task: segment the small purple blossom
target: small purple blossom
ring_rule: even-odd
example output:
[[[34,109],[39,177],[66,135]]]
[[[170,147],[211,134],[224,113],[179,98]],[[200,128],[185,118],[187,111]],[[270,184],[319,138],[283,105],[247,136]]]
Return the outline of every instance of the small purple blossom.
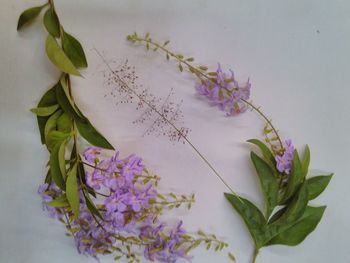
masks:
[[[163,262],[172,263],[176,262],[179,258],[183,258],[188,259],[188,256],[186,256],[185,251],[181,246],[184,240],[183,236],[187,233],[182,227],[182,221],[180,221],[176,227],[168,233],[165,232],[165,225],[161,224],[155,227],[149,226],[143,227],[140,232],[139,236],[141,240],[148,242],[148,244],[145,248],[144,254],[147,259],[153,261],[158,260],[156,261]]]
[[[286,140],[284,144],[284,151],[282,155],[278,155],[275,157],[277,164],[278,165],[276,165],[279,172],[283,172],[287,174],[290,174],[292,168],[292,164],[294,152],[294,147],[291,140]]]
[[[95,147],[88,147],[83,153],[84,158],[90,163],[94,163],[97,158],[97,154],[98,156],[101,152],[101,148]]]
[[[198,93],[206,97],[215,105],[219,106],[220,109],[226,112],[228,116],[234,116],[244,112],[248,109],[242,99],[247,100],[249,99],[251,86],[249,80],[243,85],[239,85],[238,81],[235,78],[232,70],[230,75],[223,72],[219,64],[216,73],[215,82],[206,79],[202,79],[196,83],[195,87]]]
[[[52,183],[52,184],[45,183],[41,185],[40,185],[38,189],[38,193],[42,198],[42,202],[43,210],[47,211],[52,218],[58,218],[58,219],[63,217],[62,213],[60,213],[59,209],[48,205],[48,203],[52,201],[54,199],[62,194],[62,192],[56,185]]]
[[[94,164],[94,168],[86,172],[86,184],[99,195],[96,199],[90,196],[95,207],[95,213],[91,208],[92,204],[87,203],[89,199],[85,196],[90,194],[80,186],[80,211],[78,219],[74,217],[69,207],[54,208],[46,204],[51,201],[65,194],[54,183],[40,185],[38,192],[43,200],[43,206],[52,217],[59,218],[62,223],[66,220],[66,226],[73,238],[79,253],[98,259],[99,255],[109,254],[113,252],[117,252],[117,257],[128,256],[133,253],[129,247],[124,247],[128,242],[128,238],[132,238],[133,245],[137,244],[148,260],[169,263],[174,263],[181,258],[188,259],[186,251],[193,244],[187,241],[188,235],[182,226],[182,220],[172,229],[166,228],[159,218],[167,202],[163,195],[157,194],[156,183],[145,179],[145,167],[141,158],[135,155],[131,155],[121,160],[118,152],[112,157],[100,160],[96,157],[102,152],[100,148],[90,147],[84,151],[83,155],[87,162]]]

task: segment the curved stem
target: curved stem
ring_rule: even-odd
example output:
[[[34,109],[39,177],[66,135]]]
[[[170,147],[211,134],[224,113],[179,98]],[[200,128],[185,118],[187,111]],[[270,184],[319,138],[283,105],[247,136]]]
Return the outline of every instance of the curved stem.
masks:
[[[258,255],[259,253],[259,249],[255,248],[254,251],[252,259],[252,263],[255,263]]]
[[[134,39],[137,41],[144,42],[145,42],[149,45],[153,45],[156,49],[157,50],[161,50],[170,56],[174,58],[180,62],[188,67],[191,72],[195,74],[198,78],[202,77],[214,84],[218,85],[222,88],[223,88],[220,84],[216,82],[213,78],[209,76],[205,73],[199,69],[191,65],[186,59],[182,58],[178,55],[175,54],[164,47],[164,45],[162,46],[148,38],[142,38],[138,37]],[[274,126],[269,118],[257,107],[252,103],[244,99],[241,99],[242,103],[243,102],[249,106],[263,118],[270,127],[274,133],[276,137],[281,148],[282,150],[283,148],[283,144],[281,139],[276,128]],[[225,89],[225,90],[228,94],[232,94],[232,90]]]
[[[119,75],[115,73],[106,60],[98,50],[94,48],[95,51],[98,55],[103,61],[106,65],[112,74],[123,84],[119,86],[125,91],[134,94],[141,102],[146,104],[150,109],[156,113],[169,125],[185,140],[198,155],[207,165],[214,173],[224,185],[228,188],[231,193],[238,197],[237,195],[219,173],[210,163],[200,152],[197,147],[192,144],[188,139],[186,135],[179,129],[155,107],[148,101],[146,100],[139,94],[133,89],[129,87],[128,83],[123,80]]]

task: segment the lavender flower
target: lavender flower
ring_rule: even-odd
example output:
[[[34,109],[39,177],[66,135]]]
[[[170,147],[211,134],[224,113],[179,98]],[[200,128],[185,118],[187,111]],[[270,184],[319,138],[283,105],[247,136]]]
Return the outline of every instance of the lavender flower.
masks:
[[[41,185],[40,185],[38,189],[38,193],[42,198],[42,202],[43,210],[46,210],[52,218],[62,218],[63,216],[59,209],[48,205],[49,201],[50,202],[54,199],[62,194],[62,191],[53,183],[51,184],[45,183]]]
[[[148,241],[148,244],[145,248],[144,254],[147,259],[152,261],[157,260],[161,262],[167,262],[171,263],[175,262],[180,258],[189,258],[186,256],[185,249],[181,248],[185,239],[182,237],[187,233],[182,227],[182,221],[180,221],[176,228],[170,231],[168,235],[164,230],[166,225],[162,224],[155,227],[149,226],[143,227],[140,232],[139,236],[141,240]]]
[[[101,148],[97,147],[88,147],[83,153],[84,158],[90,163],[94,163],[96,161],[97,157],[101,152]]]
[[[294,147],[291,140],[286,140],[284,144],[284,151],[282,155],[278,155],[275,157],[277,164],[278,165],[276,165],[279,172],[283,172],[287,174],[290,174],[292,168],[292,164],[294,152]]]
[[[236,80],[232,71],[230,76],[223,72],[219,64],[214,80],[214,81],[207,80],[201,78],[199,82],[196,83],[195,87],[198,93],[206,97],[215,105],[219,106],[219,108],[227,113],[227,116],[234,116],[244,112],[247,110],[245,103],[243,103],[241,99],[248,100],[250,96],[250,91],[251,85],[249,79],[243,86],[239,85],[237,80]]]
[[[116,259],[126,257],[128,261],[137,262],[137,253],[142,252],[146,258],[152,261],[156,260],[160,262],[173,263],[180,258],[189,258],[187,254],[197,239],[186,233],[182,225],[182,221],[172,229],[166,228],[164,223],[158,220],[164,209],[171,209],[172,206],[177,208],[182,203],[192,204],[194,197],[189,198],[184,195],[180,198],[172,193],[168,195],[172,198],[168,200],[165,196],[158,193],[156,187],[157,177],[150,176],[145,168],[141,158],[135,155],[131,155],[124,159],[120,158],[117,151],[113,157],[100,160],[96,157],[101,153],[101,149],[94,147],[88,147],[83,154],[86,161],[94,165],[94,169],[86,172],[86,185],[80,188],[80,209],[79,218],[75,218],[69,206],[57,208],[49,206],[48,203],[57,198],[65,198],[64,192],[54,184],[44,184],[39,187],[38,193],[42,196],[44,209],[48,211],[50,215],[59,219],[66,224],[67,229],[73,237],[79,253],[98,259],[99,255],[114,253]],[[88,203],[88,196],[87,185],[94,190],[99,190],[96,194],[100,195],[92,204]],[[95,210],[90,210],[93,204]]]

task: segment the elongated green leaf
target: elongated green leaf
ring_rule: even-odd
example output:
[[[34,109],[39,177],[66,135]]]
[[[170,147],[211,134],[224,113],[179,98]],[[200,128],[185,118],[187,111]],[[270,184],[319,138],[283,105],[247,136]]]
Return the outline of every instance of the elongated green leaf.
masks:
[[[53,87],[46,92],[40,100],[37,106],[38,107],[46,107],[51,106],[57,104],[55,88]],[[39,116],[37,117],[38,125],[41,137],[41,143],[44,144],[45,144],[45,135],[44,130],[45,132],[45,127],[46,123],[49,118],[50,117],[41,117]]]
[[[114,149],[112,145],[94,128],[90,122],[77,120],[76,123],[78,130],[82,137],[84,137],[87,141],[93,145],[103,148],[112,150]]]
[[[67,133],[55,130],[53,130],[49,132],[47,137],[46,138],[46,143],[49,150],[53,149],[54,148],[56,144],[60,144],[64,141],[71,137],[71,133]]]
[[[72,118],[76,120],[78,119],[82,119],[82,117],[80,113],[77,109],[77,108],[71,99],[70,98],[68,93],[68,96],[62,85],[62,82],[59,82],[56,87],[56,94],[57,100],[59,104],[66,113]]]
[[[273,173],[273,172],[269,164],[267,163],[257,155],[253,152],[251,152],[251,158],[254,165],[259,178],[261,187],[265,196],[267,202],[266,207],[266,218],[268,219],[271,213],[278,203],[278,193],[279,189],[277,180]]]
[[[75,218],[79,218],[79,210],[80,206],[79,193],[77,178],[77,162],[73,167],[69,174],[67,178],[66,187],[66,193],[68,201],[72,209]]]
[[[45,142],[49,150],[52,148],[52,144],[53,143],[49,142],[49,133],[56,130],[57,122],[58,118],[61,116],[62,112],[62,110],[59,110],[53,114],[47,121],[45,125],[44,132]]]
[[[73,123],[71,118],[67,113],[63,113],[57,120],[57,130],[66,133],[70,133],[72,131],[72,127]]]
[[[310,160],[310,150],[307,144],[304,151],[304,154],[302,162],[302,166],[303,176],[306,177],[308,172]]]
[[[304,213],[307,206],[308,200],[308,191],[307,186],[305,181],[300,188],[296,193],[293,198],[286,208],[285,212],[276,220],[272,223],[268,225],[266,232],[266,236],[268,240],[270,240],[288,228],[293,225],[301,218]],[[264,246],[268,244],[267,242]]]
[[[51,177],[50,169],[49,169],[46,175],[44,182],[48,184],[51,184],[52,180],[52,175]]]
[[[22,27],[32,21],[39,15],[41,11],[47,4],[44,5],[30,8],[22,12],[19,18],[17,26],[17,30],[18,30],[22,29]]]
[[[259,147],[266,161],[274,168],[276,167],[276,161],[274,156],[270,149],[262,142],[260,140],[256,139],[251,139],[247,141],[253,144],[254,144]]]
[[[97,216],[98,217],[102,220],[104,220],[102,216],[94,204],[89,196],[89,193],[84,191],[84,195],[86,202],[87,207],[92,214]]]
[[[94,190],[90,187],[87,185],[86,180],[86,174],[85,170],[84,165],[83,163],[79,162],[78,167],[78,174],[81,181],[85,186],[85,188],[89,194],[96,198],[96,194]],[[73,154],[73,150],[72,152],[72,156],[71,158],[76,156],[76,154]]]
[[[60,171],[64,180],[65,180],[67,176],[66,169],[65,153],[66,141],[63,141],[60,146],[58,153],[58,158]]]
[[[329,174],[331,175],[317,176],[313,177],[307,180],[306,179],[308,191],[308,199],[311,200],[312,200],[319,196],[325,189],[328,185],[333,175],[334,174]]]
[[[232,194],[224,193],[226,198],[240,215],[244,221],[255,243],[256,248],[262,247],[265,242],[265,235],[266,221],[263,215],[257,207],[248,200],[241,197],[238,197]]]
[[[290,177],[287,186],[285,195],[283,199],[284,202],[291,198],[294,193],[298,190],[301,184],[302,184],[305,177],[302,169],[302,165],[297,151],[295,149],[293,156],[292,169]]]
[[[39,116],[49,116],[55,112],[59,107],[59,105],[58,104],[54,104],[56,105],[46,107],[42,107],[32,108],[31,111],[32,112]]]
[[[56,144],[52,151],[51,150],[50,161],[50,169],[52,177],[53,180],[60,189],[65,190],[65,182],[61,172],[60,165],[59,156],[60,144]]]
[[[301,218],[295,224],[288,228],[284,231],[280,233],[271,240],[269,241],[267,245],[282,244],[282,245],[295,246],[301,243],[317,226],[321,219],[326,208],[326,206],[318,207],[314,207],[308,206],[305,211]]]
[[[59,69],[64,72],[72,75],[81,76],[79,72],[75,67],[74,65],[66,55],[62,49],[51,35],[48,35],[46,42],[46,52],[48,57],[53,64]]]
[[[66,194],[64,194],[51,201],[46,204],[53,207],[65,207],[69,206],[68,200],[67,199]]]
[[[78,40],[71,35],[66,32],[64,32],[63,43],[63,48],[65,52],[68,57],[77,68],[85,68],[88,66],[85,54],[81,44],[80,44]]]
[[[57,38],[60,37],[60,23],[57,15],[54,9],[55,8],[50,7],[45,13],[43,22],[44,22],[45,27],[47,30],[52,36]]]

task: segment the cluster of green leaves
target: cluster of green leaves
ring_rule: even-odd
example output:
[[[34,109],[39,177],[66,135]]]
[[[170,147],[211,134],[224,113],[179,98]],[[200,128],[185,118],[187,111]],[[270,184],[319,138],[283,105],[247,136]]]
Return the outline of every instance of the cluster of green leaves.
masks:
[[[102,134],[98,132],[88,119],[84,116],[75,103],[71,94],[70,81],[70,75],[81,76],[79,69],[87,67],[86,57],[83,49],[78,40],[66,32],[60,22],[55,10],[53,2],[49,1],[48,3],[41,6],[33,7],[26,10],[20,15],[17,27],[17,30],[21,30],[26,25],[32,22],[42,11],[46,9],[43,19],[43,23],[48,33],[45,46],[48,59],[63,73],[57,83],[42,96],[36,108],[30,110],[37,115],[38,124],[40,132],[42,144],[45,144],[50,154],[49,167],[45,182],[49,183],[52,181],[65,193],[48,204],[54,207],[64,208],[71,213],[74,217],[78,217],[79,213],[79,192],[81,187],[88,207],[93,214],[101,218],[101,216],[90,198],[89,194],[96,195],[85,183],[85,171],[78,152],[77,137],[79,134],[91,144],[106,149],[113,149],[113,147]],[[68,154],[70,158],[66,158]]]
[[[264,194],[266,201],[266,208],[265,213],[261,212],[254,204],[245,198],[226,193],[225,196],[244,221],[253,239],[257,249],[267,246],[278,244],[292,246],[298,245],[314,230],[320,221],[325,210],[326,206],[315,207],[310,205],[309,201],[314,199],[324,191],[333,175],[323,175],[307,178],[310,159],[310,151],[307,146],[305,150],[301,161],[297,151],[294,150],[291,174],[285,187],[281,187],[282,174],[277,171],[275,157],[268,147],[262,142],[256,139],[247,141],[258,146],[261,151],[262,157],[251,151],[251,158],[259,179],[261,188]]]

